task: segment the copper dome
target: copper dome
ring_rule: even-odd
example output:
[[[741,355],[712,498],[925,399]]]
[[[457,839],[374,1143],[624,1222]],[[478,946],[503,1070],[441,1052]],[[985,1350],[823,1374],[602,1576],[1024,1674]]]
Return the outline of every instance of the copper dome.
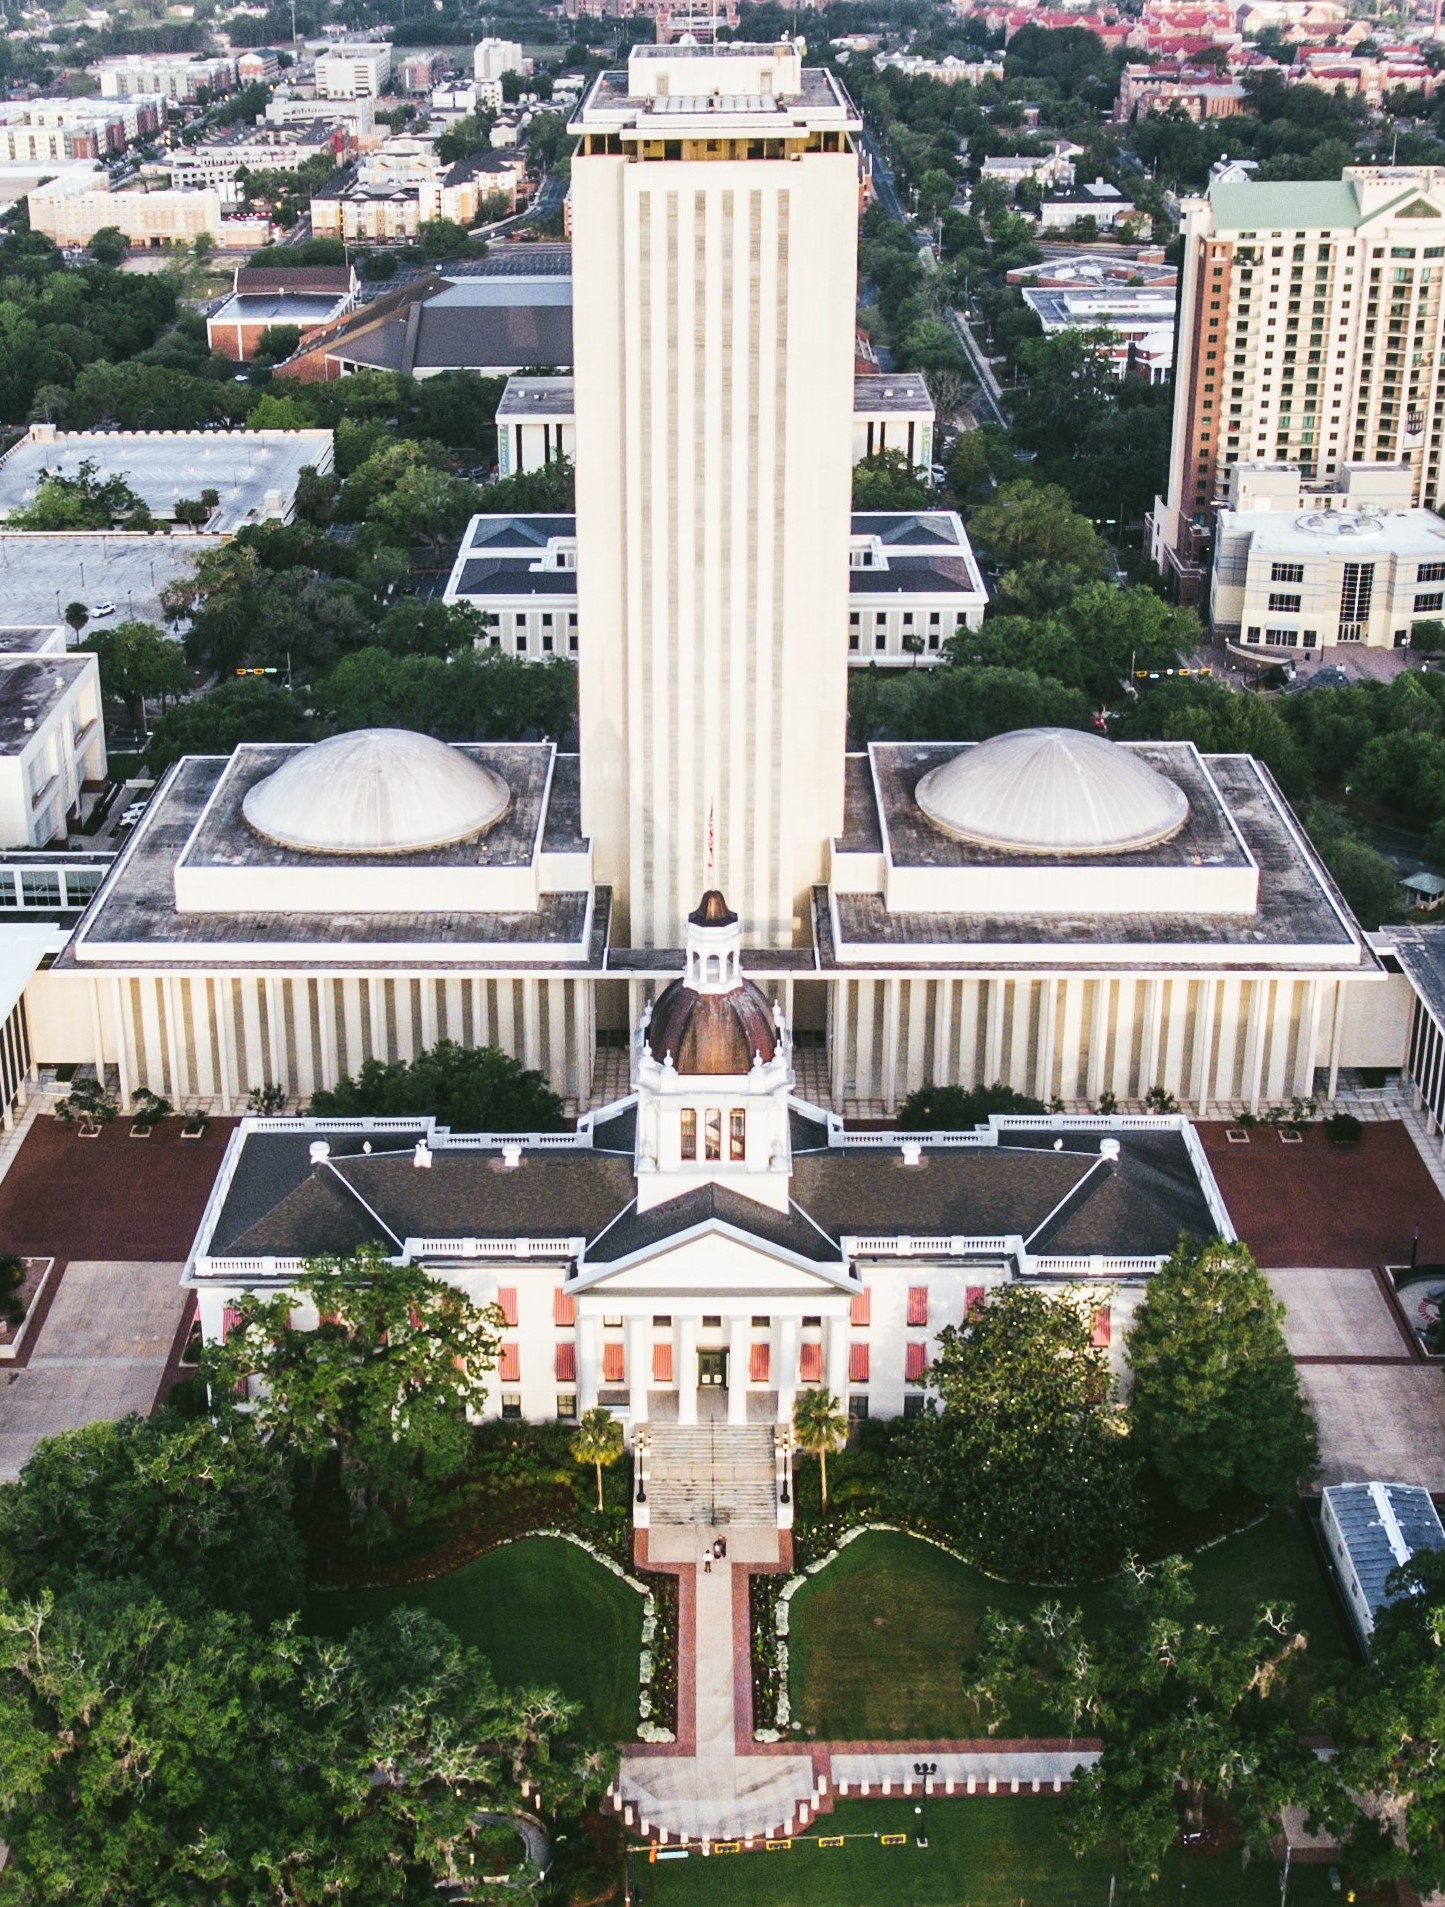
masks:
[[[778,1034],[771,1007],[760,989],[747,979],[724,993],[700,993],[678,978],[668,985],[656,1002],[646,1036],[653,1057],[661,1063],[670,1052],[677,1072],[687,1075],[746,1074],[758,1054],[766,1064],[775,1056]]]

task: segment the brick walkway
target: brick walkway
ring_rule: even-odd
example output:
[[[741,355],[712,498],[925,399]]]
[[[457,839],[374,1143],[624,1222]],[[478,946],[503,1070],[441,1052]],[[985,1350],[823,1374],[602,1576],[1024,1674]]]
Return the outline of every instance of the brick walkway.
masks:
[[[1365,1124],[1358,1149],[1331,1148],[1320,1124],[1306,1128],[1303,1145],[1285,1145],[1275,1128],[1253,1127],[1247,1146],[1227,1143],[1225,1124],[1207,1121],[1196,1128],[1238,1234],[1264,1267],[1362,1267],[1410,1261],[1414,1227],[1420,1226],[1419,1262],[1445,1262],[1445,1202],[1406,1125],[1394,1121]]]
[[[182,1140],[179,1119],[166,1120],[147,1140],[131,1140],[129,1121],[117,1120],[94,1139],[83,1139],[56,1118],[44,1116],[35,1119],[0,1183],[0,1242],[6,1252],[90,1261],[185,1261],[236,1120],[214,1118],[202,1140]]]

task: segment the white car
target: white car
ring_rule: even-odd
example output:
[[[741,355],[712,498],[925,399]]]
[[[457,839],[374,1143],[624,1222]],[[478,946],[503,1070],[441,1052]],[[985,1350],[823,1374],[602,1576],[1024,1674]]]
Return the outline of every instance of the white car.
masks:
[[[113,602],[105,602],[93,606],[90,611],[91,619],[100,619],[115,615],[118,606]]]

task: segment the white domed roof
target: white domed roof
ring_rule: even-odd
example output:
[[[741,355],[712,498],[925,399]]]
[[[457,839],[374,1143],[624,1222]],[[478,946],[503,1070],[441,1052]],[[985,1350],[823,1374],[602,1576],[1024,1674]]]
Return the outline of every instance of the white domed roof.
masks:
[[[509,806],[509,790],[501,778],[459,750],[418,732],[392,729],[367,729],[340,734],[301,750],[247,792],[242,805],[245,818],[257,832],[283,847],[327,855],[389,855],[443,847],[478,835],[499,820]]]
[[[951,836],[1001,851],[1040,856],[1118,853],[1145,848],[1173,836],[1189,817],[1188,801],[1181,789],[1129,749],[1082,730],[1040,728],[1011,732],[970,747],[921,778],[916,790],[917,803],[929,820]]]

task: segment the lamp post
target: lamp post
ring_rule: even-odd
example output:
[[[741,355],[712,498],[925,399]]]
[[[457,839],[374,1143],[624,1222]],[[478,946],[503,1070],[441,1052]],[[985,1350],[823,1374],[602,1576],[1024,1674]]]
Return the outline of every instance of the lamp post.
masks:
[[[914,1774],[922,1778],[924,1801],[915,1806],[915,1814],[918,1819],[918,1828],[915,1839],[918,1847],[925,1848],[929,1846],[927,1831],[926,1800],[930,1790],[931,1779],[937,1774],[937,1762],[917,1762],[912,1765]]]
[[[791,1503],[790,1476],[791,1436],[785,1428],[782,1439],[783,1475],[780,1496],[780,1503],[785,1506]]]
[[[645,1485],[645,1459],[650,1444],[646,1431],[639,1429],[634,1435],[634,1456],[636,1471],[636,1485],[635,1500],[638,1505],[645,1505],[647,1501]]]

